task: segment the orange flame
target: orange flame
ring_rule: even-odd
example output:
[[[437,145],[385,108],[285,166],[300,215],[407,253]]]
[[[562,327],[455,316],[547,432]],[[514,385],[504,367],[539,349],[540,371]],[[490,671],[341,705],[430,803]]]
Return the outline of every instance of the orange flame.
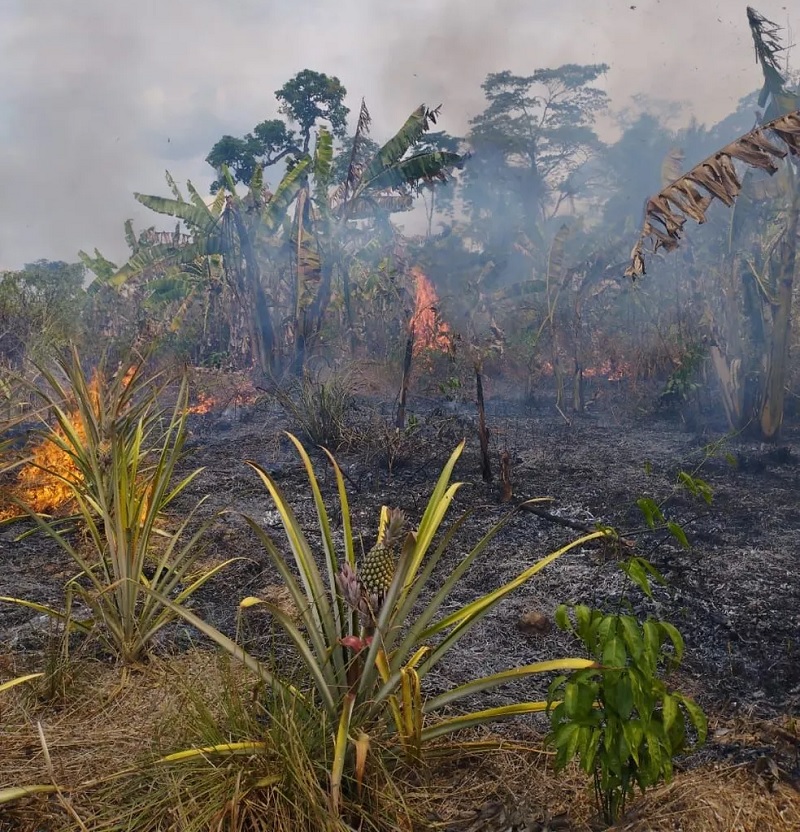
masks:
[[[32,449],[31,462],[21,468],[15,484],[11,490],[15,497],[29,506],[36,512],[53,513],[71,502],[74,496],[70,482],[77,484],[81,479],[81,475],[72,457],[54,441],[46,439]],[[79,442],[83,443],[86,439],[84,424],[78,414],[77,406],[73,403],[68,409],[69,420]],[[90,399],[96,415],[99,408],[99,386],[102,380],[95,374],[89,384]],[[20,516],[23,512],[15,505],[0,506],[0,519]],[[69,446],[71,442],[58,424],[52,432]]]
[[[450,327],[439,317],[438,308],[439,299],[433,285],[421,269],[413,266],[411,273],[415,280],[416,287],[415,308],[410,324],[414,332],[414,345],[413,354],[417,355],[426,350],[449,351],[451,347]]]
[[[190,414],[206,414],[210,412],[217,403],[213,396],[208,395],[204,393],[200,393],[198,397],[198,402],[194,405],[190,406],[186,411]]]
[[[258,401],[258,394],[250,379],[238,379],[234,376],[234,383],[232,387],[228,384],[224,385],[227,389],[213,393],[204,391],[198,391],[196,403],[187,408],[187,413],[201,415],[210,413],[215,410],[222,411],[231,406],[240,407],[251,405]],[[230,382],[231,378],[224,381]]]

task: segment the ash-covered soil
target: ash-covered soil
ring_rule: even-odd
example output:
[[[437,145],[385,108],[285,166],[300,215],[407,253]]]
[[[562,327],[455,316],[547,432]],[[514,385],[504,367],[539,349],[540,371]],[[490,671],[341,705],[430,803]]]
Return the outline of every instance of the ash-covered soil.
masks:
[[[514,501],[543,496],[553,497],[548,512],[591,527],[597,522],[618,528],[668,579],[667,587],[656,587],[654,604],[635,589],[627,594],[637,614],[664,617],[679,627],[686,640],[686,659],[675,683],[713,712],[748,712],[763,716],[796,711],[800,700],[800,464],[800,434],[789,432],[780,449],[730,439],[709,456],[709,448],[722,434],[699,435],[665,420],[623,418],[606,412],[574,418],[570,425],[550,406],[528,407],[494,401],[488,409],[495,469],[500,449],[508,448],[513,464]],[[373,428],[336,455],[347,477],[355,532],[362,534],[365,549],[373,544],[380,504],[397,505],[418,521],[444,461],[463,435],[468,444],[453,477],[464,482],[447,519],[453,522],[465,508],[475,509],[433,581],[450,572],[472,544],[511,509],[499,503],[498,488],[481,482],[474,412],[467,406],[418,401],[415,413],[420,425],[390,474],[386,467],[384,443]],[[462,640],[426,681],[431,694],[481,675],[551,657],[579,654],[575,640],[544,622],[535,631],[519,627],[520,616],[531,611],[551,618],[559,602],[615,608],[625,582],[613,556],[598,546],[570,551],[518,590]],[[204,515],[223,508],[247,513],[263,525],[284,550],[281,527],[266,490],[243,460],[252,459],[269,469],[288,498],[313,541],[318,539],[316,517],[301,464],[282,430],[294,427],[276,406],[258,406],[228,419],[212,415],[192,417],[186,468],[206,467],[180,499],[176,515],[208,493]],[[203,617],[234,635],[237,601],[244,596],[274,593],[279,578],[257,540],[235,513],[219,519],[204,542],[206,560],[242,557],[207,586],[191,604]],[[552,521],[520,511],[468,573],[446,605],[450,610],[508,581],[543,556],[581,534]],[[52,542],[38,535],[15,541],[20,525],[0,529],[0,593],[58,605],[63,601],[63,583],[75,570]],[[26,610],[3,604],[0,616],[0,638],[6,647],[20,652],[41,645],[42,620]],[[670,535],[647,533],[635,500],[644,496],[665,502],[665,515],[684,526],[693,548],[686,552]],[[481,698],[484,707],[543,695],[547,679],[506,686]],[[254,609],[245,627],[252,650],[280,650],[266,616]],[[710,506],[675,485],[680,470],[696,473],[714,489]],[[335,484],[322,454],[312,454],[329,507],[335,506]],[[349,414],[353,424],[375,424],[377,403],[363,400]],[[161,641],[161,649],[180,649],[195,634],[176,626]]]

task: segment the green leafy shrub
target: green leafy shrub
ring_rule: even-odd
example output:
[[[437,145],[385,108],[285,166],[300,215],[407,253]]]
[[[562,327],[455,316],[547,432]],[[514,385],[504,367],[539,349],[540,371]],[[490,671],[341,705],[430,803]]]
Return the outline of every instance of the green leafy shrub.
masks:
[[[668,378],[659,399],[660,405],[668,407],[678,407],[690,401],[700,388],[700,383],[696,380],[708,355],[706,344],[700,343],[693,343],[686,347],[678,360],[677,365]]]
[[[608,613],[579,604],[570,609],[563,605],[557,610],[556,621],[561,630],[573,632],[581,641],[588,655],[602,666],[557,677],[550,686],[549,701],[552,706],[550,740],[556,748],[556,767],[562,770],[573,757],[578,757],[582,769],[593,778],[596,801],[605,821],[614,824],[624,810],[637,785],[642,791],[672,777],[673,757],[689,749],[690,724],[694,729],[699,745],[705,741],[707,728],[704,714],[692,700],[668,689],[660,675],[660,671],[679,665],[683,654],[683,640],[677,629],[667,622],[649,619],[642,624],[630,615]]]

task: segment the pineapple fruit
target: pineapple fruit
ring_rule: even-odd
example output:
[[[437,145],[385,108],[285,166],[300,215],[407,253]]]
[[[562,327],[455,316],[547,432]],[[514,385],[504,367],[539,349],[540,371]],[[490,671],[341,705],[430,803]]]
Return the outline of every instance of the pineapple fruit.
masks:
[[[376,595],[381,601],[390,587],[394,577],[395,567],[405,529],[406,519],[404,513],[398,509],[388,509],[388,515],[383,534],[379,534],[378,540],[363,559],[358,572],[361,583],[368,595]]]

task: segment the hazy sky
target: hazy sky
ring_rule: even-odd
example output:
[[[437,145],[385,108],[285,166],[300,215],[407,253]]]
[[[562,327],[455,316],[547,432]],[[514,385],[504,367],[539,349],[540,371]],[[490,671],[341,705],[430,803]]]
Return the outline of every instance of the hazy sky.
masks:
[[[277,111],[273,92],[298,71],[306,67],[338,76],[348,90],[351,111],[365,95],[373,117],[373,138],[385,139],[419,103],[444,105],[441,129],[463,134],[469,119],[482,109],[481,84],[487,73],[507,69],[519,74],[565,63],[608,63],[611,69],[603,82],[616,110],[630,105],[633,94],[686,102],[686,112],[709,124],[729,114],[740,98],[760,84],[743,2],[722,0],[406,0],[402,3],[367,0],[0,0],[0,174],[4,195],[0,225],[0,268],[14,268],[38,258],[76,260],[78,250],[98,248],[112,259],[125,257],[122,222],[132,217],[138,228],[161,221],[133,200],[132,191],[168,195],[163,173],[167,167],[179,183],[189,178],[205,193],[214,173],[202,160],[222,133],[241,135]],[[780,24],[797,26],[800,13],[780,0],[752,0],[761,13]]]

